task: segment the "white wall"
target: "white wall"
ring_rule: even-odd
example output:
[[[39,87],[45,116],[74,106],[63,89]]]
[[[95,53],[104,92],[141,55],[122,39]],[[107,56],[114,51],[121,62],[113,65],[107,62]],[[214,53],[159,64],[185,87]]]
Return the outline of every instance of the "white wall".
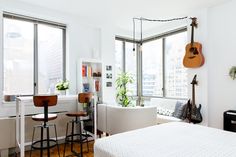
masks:
[[[236,81],[231,79],[228,75],[229,70],[231,66],[236,66],[236,51],[235,47],[236,43],[236,22],[234,16],[236,13],[236,1],[234,0],[219,6],[214,7],[209,9],[208,20],[208,28],[209,54],[207,59],[209,63],[208,68],[208,86],[209,108],[209,125],[213,127],[222,128],[223,126],[223,112],[230,109],[236,110]]]
[[[101,49],[102,53],[103,71],[103,97],[104,103],[113,104],[115,104],[115,64],[115,33],[114,26],[111,22],[110,24],[105,24],[102,28],[101,33]],[[112,65],[112,76],[113,76],[111,80],[112,84],[112,87],[106,87],[106,82],[110,82],[110,79],[106,79],[106,65]]]

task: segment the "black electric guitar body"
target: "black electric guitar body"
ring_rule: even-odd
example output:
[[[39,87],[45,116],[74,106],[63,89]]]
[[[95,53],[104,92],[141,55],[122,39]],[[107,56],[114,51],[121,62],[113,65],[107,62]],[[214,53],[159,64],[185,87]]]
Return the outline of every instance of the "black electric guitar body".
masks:
[[[197,85],[197,81],[196,79],[197,75],[195,75],[191,83],[192,85],[192,101],[191,103],[189,99],[188,103],[189,111],[189,115],[188,117],[189,121],[195,124],[197,123],[201,123],[202,121],[201,108],[201,104],[199,104],[198,108],[195,103],[195,85]]]

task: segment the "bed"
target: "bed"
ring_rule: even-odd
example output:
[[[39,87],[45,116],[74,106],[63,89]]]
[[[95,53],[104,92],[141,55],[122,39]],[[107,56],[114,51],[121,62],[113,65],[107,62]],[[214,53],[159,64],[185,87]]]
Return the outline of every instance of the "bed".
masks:
[[[103,138],[96,140],[94,147],[94,157],[236,157],[236,133],[228,132],[222,130],[191,124],[180,122],[172,122],[145,128],[118,134],[108,137]]]

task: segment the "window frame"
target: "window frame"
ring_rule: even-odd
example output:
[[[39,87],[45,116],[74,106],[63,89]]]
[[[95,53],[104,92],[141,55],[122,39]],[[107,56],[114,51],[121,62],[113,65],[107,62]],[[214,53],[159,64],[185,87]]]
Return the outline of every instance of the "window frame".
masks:
[[[151,96],[143,95],[143,67],[142,69],[143,62],[143,58],[141,50],[141,42],[138,40],[134,40],[127,38],[119,36],[117,36],[116,35],[115,40],[123,41],[123,43],[127,42],[131,42],[134,43],[137,50],[137,61],[136,59],[137,65],[136,64],[137,71],[137,95],[131,97],[137,98],[138,103],[140,106],[141,100],[144,100],[152,98],[165,98],[170,99],[187,100],[187,98],[167,97],[166,94],[166,86],[165,88],[166,81],[165,77],[166,73],[165,71],[166,65],[165,67],[166,61],[166,48],[165,50],[166,41],[165,41],[167,37],[178,34],[179,33],[187,32],[187,26],[185,26],[180,28],[179,28],[160,34],[150,37],[146,38],[142,40],[142,44],[144,44],[151,41],[158,40],[162,40],[162,74],[163,72],[162,79],[162,96]],[[124,46],[123,51],[123,59],[122,64],[123,62],[122,68],[123,66],[123,72],[125,72],[125,54],[124,50],[125,51]]]
[[[56,22],[50,21],[32,17],[16,14],[4,11],[3,14],[3,22],[4,24],[4,19],[12,19],[21,21],[30,22],[33,24],[33,36],[34,39],[33,44],[33,67],[33,86],[32,84],[33,90],[33,94],[31,95],[19,95],[22,96],[31,96],[37,94],[38,94],[38,26],[39,24],[46,25],[50,27],[52,27],[62,29],[62,71],[62,79],[65,80],[66,80],[66,30],[67,26],[64,24]],[[4,61],[4,53],[5,53],[3,48],[3,63]],[[4,82],[2,88],[4,89]],[[4,42],[4,36],[3,38],[3,44]],[[4,63],[3,65],[3,70],[4,68]],[[4,27],[3,30],[4,32]]]

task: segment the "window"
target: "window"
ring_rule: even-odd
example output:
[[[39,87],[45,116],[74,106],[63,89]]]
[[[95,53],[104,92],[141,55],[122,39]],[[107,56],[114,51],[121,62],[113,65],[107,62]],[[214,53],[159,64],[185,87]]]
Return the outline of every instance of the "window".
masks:
[[[4,18],[4,93],[10,95],[14,94],[19,95],[17,94],[28,95],[33,94],[34,90],[33,86],[34,82],[34,52],[33,54],[34,48],[34,26],[32,23],[28,22],[10,19]]]
[[[65,26],[60,27],[53,23],[38,21],[38,19],[34,19],[26,17],[15,15],[4,14],[4,73],[4,95],[28,95],[48,93],[50,89],[53,90],[56,82],[61,79],[65,79]]]
[[[122,72],[123,70],[123,54],[124,56],[123,51],[123,41],[121,41],[117,40],[115,43],[115,62],[116,74],[118,74]]]
[[[139,101],[141,97],[156,97],[179,98],[187,98],[187,70],[183,67],[182,60],[184,56],[185,52],[185,46],[187,42],[187,32],[185,27],[184,29],[159,36],[149,39],[144,39],[141,47],[138,42],[134,44],[137,48],[137,52],[132,52],[133,44],[132,42],[127,42],[126,39],[120,39],[120,38],[116,40],[116,45],[123,43],[125,49],[121,49],[120,53],[124,55],[123,59],[124,63],[122,61],[122,57],[118,59],[120,67],[124,66],[126,71],[131,73],[136,76],[135,84],[128,88],[138,94]],[[137,80],[141,80],[141,82],[137,84]]]
[[[148,42],[143,44],[142,55],[142,95],[149,96],[162,96],[163,94],[163,89],[162,91],[163,85],[163,55],[162,40],[153,40],[155,41]]]
[[[127,88],[131,91],[131,96],[136,96],[137,94],[137,52],[135,51],[133,51],[133,43],[129,41],[121,40],[117,39],[119,40],[116,40],[116,55],[115,53],[116,59],[116,75],[122,72],[127,72],[132,75],[134,79],[134,83],[133,84],[128,86]]]
[[[187,42],[187,34],[186,32],[182,32],[175,35],[172,35],[165,38],[165,90],[166,88],[165,93],[166,97],[181,98],[187,98],[187,69],[183,67],[182,61],[184,57],[185,51],[185,46]]]
[[[133,84],[129,84],[127,88],[131,91],[132,95],[137,95],[137,55],[136,51],[133,51],[133,43],[127,42],[125,44],[125,72],[127,72],[133,76],[134,80]]]
[[[163,37],[156,39],[144,42],[143,46],[142,59],[142,65],[143,63],[142,70],[142,96],[152,96],[174,98],[187,98],[187,72],[182,63],[183,58],[185,53],[185,47],[187,40],[187,32],[186,31],[171,35],[167,35]]]
[[[47,92],[50,87],[50,85],[55,85],[59,79],[63,79],[63,46],[62,42],[63,36],[63,30],[57,28],[51,27],[44,25],[38,25],[38,93],[47,93]]]

